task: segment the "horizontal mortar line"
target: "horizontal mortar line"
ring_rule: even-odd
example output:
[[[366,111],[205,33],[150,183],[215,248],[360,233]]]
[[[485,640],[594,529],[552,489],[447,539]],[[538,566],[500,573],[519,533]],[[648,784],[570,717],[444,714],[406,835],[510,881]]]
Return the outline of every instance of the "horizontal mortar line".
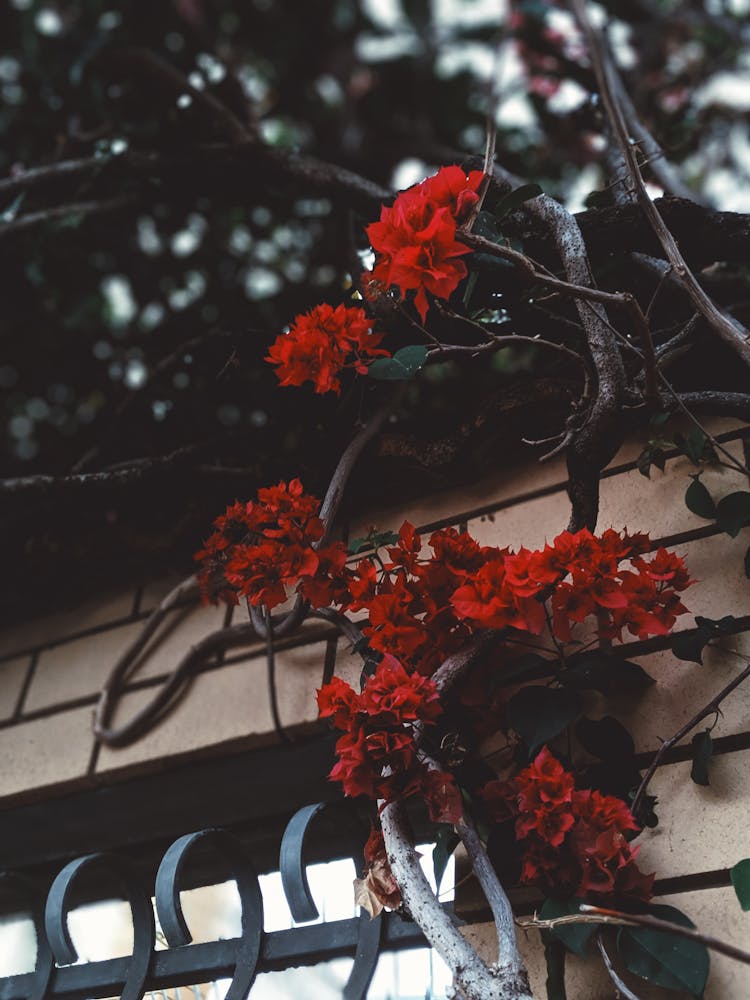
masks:
[[[730,869],[725,868],[705,872],[674,876],[655,880],[654,887],[655,894],[664,895],[726,887],[731,885]]]
[[[426,523],[418,527],[419,531],[435,530],[441,527],[449,526],[462,520],[466,521],[525,503],[529,501],[558,493],[566,489],[568,480],[566,479],[516,495],[498,502],[485,505],[465,511],[459,511],[449,516]],[[638,469],[636,460],[603,470],[600,478],[605,479]],[[742,439],[748,432],[748,427],[734,430],[715,437],[721,443]],[[671,461],[681,456],[681,452],[675,448],[665,452],[666,461]]]
[[[750,731],[712,738],[712,758],[750,749]],[[659,766],[664,767],[672,764],[685,762],[692,759],[692,751],[690,743],[679,743],[665,752]],[[656,756],[658,750],[652,751],[643,751],[635,755],[635,764],[640,770],[649,766]],[[692,732],[699,732],[701,724],[699,723]]]
[[[673,641],[676,636],[688,636],[699,631],[698,627],[675,631],[666,636],[657,636],[649,639],[626,642],[613,648],[611,652],[612,656],[622,656],[626,658],[639,657],[652,653],[671,649]],[[741,635],[750,630],[750,615],[735,618],[734,626],[720,637]],[[710,647],[721,651],[721,646],[712,646]]]
[[[725,887],[731,884],[729,869],[719,869],[711,871],[677,876],[654,880],[654,897],[694,891],[699,891]],[[538,912],[545,898],[540,894],[537,898],[514,899],[514,889],[509,889],[508,895],[514,909],[514,914],[519,917],[531,916]],[[493,916],[489,907],[480,905],[476,907],[472,906],[464,911],[459,904],[456,908],[456,914],[469,925],[493,921]]]
[[[85,638],[132,624],[147,619],[159,605],[156,605],[145,610],[87,628],[26,647],[20,647],[12,652],[0,654],[0,663],[34,652],[41,652]],[[198,608],[198,602],[193,599],[186,599],[175,604],[170,613],[184,609],[193,605]],[[75,611],[71,610],[71,616],[75,616]]]
[[[95,705],[100,697],[100,691],[33,710],[27,711],[23,715],[0,720],[0,730],[76,709]],[[678,631],[672,635],[624,643],[614,648],[610,654],[614,657],[628,659],[670,649],[675,634],[686,635],[696,632],[697,628]],[[262,658],[265,654],[265,647],[260,646],[222,658],[218,663],[214,657],[195,667],[193,676],[211,672],[239,663]],[[275,652],[282,652],[318,643],[338,635],[332,628],[321,627],[320,631],[304,636],[292,636],[275,646]],[[128,682],[123,688],[123,694],[151,688],[164,683],[171,674],[163,673]],[[737,618],[734,628],[724,635],[740,635],[750,630],[750,615]]]
[[[27,711],[15,718],[0,720],[0,730],[9,728],[77,709],[96,705],[100,698],[100,691]],[[194,668],[191,677],[219,670],[238,663],[259,660],[265,657],[265,646],[253,647],[244,653],[240,652],[231,657],[222,658],[216,663],[216,654]],[[330,628],[324,627],[304,636],[291,636],[274,646],[275,654],[320,643],[338,634]],[[168,672],[131,681],[122,688],[122,695],[159,686],[172,675]],[[321,657],[321,672],[323,664]]]

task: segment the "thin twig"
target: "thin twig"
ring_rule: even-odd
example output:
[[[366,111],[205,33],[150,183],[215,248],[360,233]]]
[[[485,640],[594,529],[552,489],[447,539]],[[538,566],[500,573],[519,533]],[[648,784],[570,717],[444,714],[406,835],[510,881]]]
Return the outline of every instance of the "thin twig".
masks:
[[[612,962],[604,944],[602,932],[600,929],[596,936],[596,943],[607,972],[616,988],[619,996],[626,1000],[640,1000],[640,998],[628,988],[614,968]]]
[[[671,737],[664,741],[656,753],[643,778],[636,792],[631,805],[631,811],[637,816],[648,786],[664,756],[670,748],[679,742],[704,719],[713,714],[725,698],[750,676],[750,662],[745,669],[728,684],[697,713]]]
[[[517,925],[525,928],[552,929],[561,926],[581,924],[601,924],[617,926],[640,926],[678,936],[701,943],[710,949],[746,964],[750,964],[750,952],[706,934],[694,928],[674,923],[646,914],[627,913],[582,903],[578,914],[572,914],[552,919],[526,918],[516,920]]]
[[[608,56],[599,36],[589,19],[585,0],[570,0],[587,42],[606,113],[631,176],[639,203],[662,247],[675,274],[697,309],[719,335],[746,363],[750,365],[750,332],[737,320],[717,307],[704,290],[687,264],[675,240],[647,191],[630,137],[622,108],[617,99],[617,72]]]
[[[104,200],[73,203],[23,214],[11,221],[0,224],[0,238],[13,233],[25,232],[42,225],[57,224],[61,229],[65,226],[76,226],[85,219],[97,215],[120,211],[126,208],[131,208],[138,201],[129,195]]]

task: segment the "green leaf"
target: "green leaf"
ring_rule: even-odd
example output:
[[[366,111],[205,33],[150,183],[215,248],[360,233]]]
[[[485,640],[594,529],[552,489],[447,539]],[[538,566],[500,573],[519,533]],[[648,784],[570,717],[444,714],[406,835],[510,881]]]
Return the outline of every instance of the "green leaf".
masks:
[[[743,528],[750,523],[750,491],[736,491],[722,498],[716,506],[716,520],[719,527],[731,537],[736,537]]]
[[[712,755],[712,740],[710,732],[707,728],[705,731],[696,734],[691,741],[692,757],[691,777],[694,783],[704,786],[709,786],[709,770],[708,766]]]
[[[437,832],[435,838],[435,845],[432,858],[436,889],[439,893],[441,882],[449,860],[459,843],[460,839],[451,824],[441,824],[437,825]]]
[[[500,221],[527,201],[544,194],[542,188],[536,183],[525,184],[510,192],[501,199],[495,209],[495,215]]]
[[[371,548],[377,549],[384,546],[396,544],[399,536],[395,533],[391,531],[386,531],[382,532],[372,532],[365,537],[359,537],[349,542],[348,551],[351,554],[356,554],[364,549]]]
[[[491,676],[490,685],[491,690],[495,691],[499,688],[524,681],[536,680],[554,676],[555,672],[555,661],[536,653],[529,652],[521,655],[503,666]]]
[[[737,619],[732,615],[727,615],[717,620],[711,619],[704,616],[696,616],[695,619],[697,625],[702,628],[711,630],[713,634],[717,636],[734,634],[737,629]]]
[[[470,305],[470,301],[476,286],[478,278],[478,275],[476,271],[471,271],[468,276],[465,287],[462,299],[464,307],[468,310]]]
[[[690,430],[686,436],[675,434],[675,442],[694,465],[699,465],[704,456],[708,440],[704,432],[695,427]]]
[[[712,639],[731,634],[736,633],[736,618],[730,614],[719,620],[714,620],[701,616],[695,618],[697,629],[688,633],[680,633],[672,637],[672,651],[677,658],[702,664],[702,654],[705,647]]]
[[[664,472],[666,459],[666,455],[661,445],[649,443],[650,444],[642,450],[635,462],[639,472],[647,478],[650,478],[650,470],[652,465]]]
[[[669,421],[671,414],[667,411],[661,411],[653,414],[649,421],[649,425],[655,428],[662,427]]]
[[[685,503],[689,510],[698,516],[705,519],[712,520],[716,518],[717,512],[717,508],[709,492],[698,476],[691,476],[692,480],[685,493]]]
[[[546,984],[546,994],[547,1000],[567,1000],[565,981],[565,961],[566,955],[564,947],[550,935],[545,933],[543,935],[547,973]]]
[[[531,686],[523,689],[511,698],[508,704],[508,720],[510,725],[524,741],[531,755],[535,753],[546,743],[555,737],[577,718],[579,711],[579,700],[575,693],[566,689]]]
[[[497,220],[493,213],[486,211],[480,211],[475,220],[473,228],[473,232],[477,235],[494,243],[498,243],[502,241],[502,233]]]
[[[368,366],[368,375],[378,380],[407,380],[413,377],[423,366],[427,357],[428,349],[423,345],[411,345],[400,349],[392,358],[378,358]]]
[[[577,724],[575,732],[578,739],[585,750],[601,760],[621,763],[634,755],[635,749],[633,740],[627,729],[617,720],[610,716],[606,716],[599,720],[584,718]]]
[[[574,656],[568,659],[566,668],[560,677],[563,683],[576,689],[598,691],[604,694],[610,694],[616,691],[626,694],[638,694],[655,682],[638,664],[614,655],[610,655],[600,650],[591,650]]]
[[[750,911],[750,859],[744,859],[736,864],[730,871],[730,878],[739,902],[743,911]]]
[[[703,944],[675,936],[669,933],[641,927],[621,928],[618,937],[619,952],[628,970],[650,982],[668,989],[686,992],[695,997],[702,997],[709,970],[709,953]],[[660,905],[650,907],[649,912],[658,918],[693,928],[694,924],[675,907]]]
[[[699,628],[694,631],[686,633],[680,633],[672,637],[672,651],[677,659],[702,664],[702,654],[705,647],[714,635],[709,629]]]
[[[547,932],[550,936],[560,941],[570,951],[583,958],[587,957],[589,943],[597,928],[594,924],[581,923],[559,926]],[[543,920],[552,920],[561,917],[579,913],[582,900],[576,897],[565,899],[550,898],[545,900],[539,912],[539,918]]]

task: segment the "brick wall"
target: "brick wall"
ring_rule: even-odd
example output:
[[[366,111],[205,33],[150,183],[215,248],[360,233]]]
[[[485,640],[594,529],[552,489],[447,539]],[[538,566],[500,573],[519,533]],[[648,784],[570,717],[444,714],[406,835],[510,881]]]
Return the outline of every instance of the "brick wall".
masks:
[[[174,712],[153,732],[129,748],[99,748],[93,741],[91,722],[98,691],[124,645],[138,630],[140,621],[176,581],[162,580],[131,591],[100,595],[82,607],[6,629],[0,640],[0,805],[58,794],[77,787],[106,783],[197,756],[227,754],[276,741],[271,718],[264,651],[260,644],[206,665]],[[750,683],[732,694],[714,731],[715,754],[709,788],[698,787],[689,780],[690,764],[679,754],[659,769],[651,787],[660,797],[660,826],[642,837],[641,867],[658,872],[662,892],[709,930],[741,944],[750,928],[750,915],[742,914],[727,883],[727,869],[750,852],[746,829],[750,793]],[[649,531],[655,544],[666,543],[686,556],[691,573],[701,581],[685,595],[691,612],[716,618],[732,613],[750,629],[750,586],[743,564],[750,528],[733,540],[687,510],[682,499],[692,467],[684,457],[670,455],[664,474],[654,470],[649,482],[634,467],[641,444],[626,444],[604,476],[599,526]],[[563,529],[569,514],[563,461],[504,470],[474,485],[360,517],[348,527],[350,536],[362,535],[372,523],[383,529],[397,527],[406,516],[420,528],[464,524],[484,543],[537,546]],[[664,640],[629,643],[629,653],[657,682],[638,703],[610,705],[603,697],[590,707],[589,716],[616,715],[634,734],[638,750],[647,756],[743,667],[741,660],[710,649],[702,666],[674,660]],[[319,686],[326,657],[347,680],[356,677],[359,663],[329,628],[309,623],[299,634],[278,644],[277,669],[280,708],[283,724],[298,733],[315,727],[314,687]],[[129,682],[114,721],[120,723],[145,703],[188,647],[229,619],[225,609],[193,607],[172,612],[166,635]],[[708,998],[750,996],[749,970],[714,955]],[[748,487],[742,477],[726,469],[709,470],[702,479],[715,496]],[[570,992],[580,1000],[601,1000],[612,995],[611,986],[588,971]],[[722,421],[711,426],[734,454],[744,456],[740,424]],[[544,995],[539,951],[529,937],[531,965],[537,991]],[[750,630],[726,640],[727,647],[750,657]],[[470,933],[490,940],[479,925]],[[685,616],[679,627],[689,627],[693,620]],[[575,980],[576,962],[570,962],[570,974]]]

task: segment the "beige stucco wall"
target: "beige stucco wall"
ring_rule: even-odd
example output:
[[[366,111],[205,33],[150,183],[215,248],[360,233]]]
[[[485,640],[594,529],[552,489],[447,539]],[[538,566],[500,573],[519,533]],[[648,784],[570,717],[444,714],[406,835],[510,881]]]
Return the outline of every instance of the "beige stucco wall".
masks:
[[[124,644],[138,631],[140,622],[175,581],[160,580],[129,591],[100,595],[82,607],[6,629],[0,638],[0,806],[94,784],[105,783],[199,755],[229,753],[274,742],[262,645],[234,653],[200,673],[174,712],[156,730],[129,748],[98,748],[93,739],[91,723],[98,691]],[[689,781],[689,762],[669,763],[660,768],[651,786],[660,798],[660,827],[642,835],[641,866],[669,880],[670,898],[710,932],[742,943],[750,930],[750,914],[742,914],[727,883],[726,870],[750,852],[747,830],[750,804],[750,684],[732,694],[713,733],[716,751],[710,788],[702,788]],[[742,566],[750,529],[731,539],[688,511],[682,500],[692,467],[684,457],[671,456],[663,474],[655,469],[649,482],[634,467],[641,443],[626,445],[604,475],[599,526],[645,530],[686,556],[691,573],[701,581],[686,593],[692,614],[750,616],[750,584]],[[563,529],[569,517],[563,461],[503,469],[479,483],[386,510],[369,512],[347,527],[351,538],[366,532],[369,525],[395,529],[406,516],[419,527],[462,524],[484,543],[537,546]],[[640,752],[650,753],[742,668],[742,660],[711,650],[702,666],[674,660],[663,641],[632,642],[629,652],[657,681],[638,703],[610,705],[601,697],[588,714],[616,715],[632,730]],[[317,726],[313,691],[320,684],[326,652],[336,648],[336,672],[352,680],[357,675],[358,661],[328,627],[313,623],[278,647],[277,672],[282,721],[294,731]],[[171,615],[168,635],[130,681],[115,721],[122,721],[141,706],[189,646],[226,621],[226,609],[195,607]],[[711,1000],[750,996],[750,969],[715,957],[707,997]],[[580,1000],[601,1000],[614,994],[611,985],[570,962],[571,994]],[[749,485],[740,475],[725,469],[708,470],[702,479],[717,497]],[[743,456],[740,424],[727,421],[711,424],[731,452]],[[540,996],[544,996],[539,950],[529,937],[532,973]],[[726,640],[727,647],[750,656],[750,630]],[[489,940],[487,929],[474,925],[471,935]],[[690,627],[693,619],[686,616],[678,627]]]

